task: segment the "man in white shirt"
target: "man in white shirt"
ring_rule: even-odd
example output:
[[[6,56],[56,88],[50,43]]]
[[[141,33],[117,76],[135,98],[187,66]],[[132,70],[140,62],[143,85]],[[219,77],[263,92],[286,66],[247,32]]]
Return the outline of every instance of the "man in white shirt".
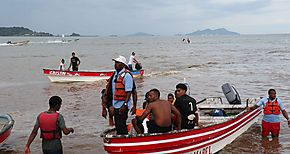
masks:
[[[133,63],[138,63],[138,62],[135,58],[135,52],[131,52],[133,53],[131,54],[129,59],[128,66],[130,71],[133,71]]]

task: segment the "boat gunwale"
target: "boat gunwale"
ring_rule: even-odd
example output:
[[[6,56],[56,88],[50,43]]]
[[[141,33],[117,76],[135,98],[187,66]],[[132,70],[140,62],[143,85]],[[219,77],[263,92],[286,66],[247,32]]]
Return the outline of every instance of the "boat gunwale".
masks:
[[[43,71],[54,71],[67,72],[82,73],[104,73],[102,72],[107,73],[111,73],[112,71],[112,73],[116,70],[84,70],[76,71],[72,71],[62,70],[64,71],[56,69],[51,69],[43,68]],[[140,72],[145,70],[143,69],[139,70],[134,70],[130,72]],[[51,75],[49,74],[44,74],[47,75]]]
[[[163,135],[174,134],[186,132],[192,131],[194,130],[209,129],[209,127],[214,127],[218,125],[221,125],[228,122],[236,119],[242,116],[248,112],[252,112],[257,111],[255,110],[251,111],[247,111],[245,108],[244,110],[239,113],[239,114],[232,116],[231,116],[230,120],[224,121],[220,123],[212,125],[207,126],[205,127],[194,129],[187,129],[177,130],[173,130],[169,132],[163,133],[153,133],[137,134],[131,135],[133,134],[121,135],[109,135],[110,132],[115,131],[115,128],[110,129],[106,129],[106,130],[102,132],[100,136],[105,140],[110,139],[117,139],[128,138],[145,137],[156,136]],[[224,116],[220,118],[224,118],[226,116]]]
[[[11,115],[9,114],[4,114],[2,115],[1,113],[0,117],[4,118],[2,119],[6,118],[8,122],[4,124],[4,126],[5,127],[1,128],[0,133],[0,135],[4,134],[4,133],[13,127],[14,123],[14,121]]]

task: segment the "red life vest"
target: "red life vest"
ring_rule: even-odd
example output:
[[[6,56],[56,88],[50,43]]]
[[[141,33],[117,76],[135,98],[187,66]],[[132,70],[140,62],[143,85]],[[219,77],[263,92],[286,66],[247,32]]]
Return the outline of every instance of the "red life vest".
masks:
[[[56,112],[57,113],[49,113],[41,112],[39,116],[39,121],[41,133],[40,137],[47,140],[58,139],[62,138],[61,137],[61,131],[59,130],[57,130],[57,123],[58,115],[60,115]]]
[[[264,109],[264,114],[274,114],[279,115],[280,113],[280,109],[277,99],[277,97],[273,102],[268,99],[268,102],[267,100],[266,105]]]
[[[124,69],[126,70],[119,76],[117,80],[113,81],[114,83],[115,81],[115,87],[114,94],[113,98],[114,100],[125,101],[126,97],[125,85],[123,80],[126,73],[129,73],[132,77],[133,79],[133,76],[129,70],[128,69]],[[105,95],[106,94],[108,94],[108,89],[112,86],[108,85],[112,83],[112,81],[113,77],[114,79],[114,75],[112,75],[109,80],[106,91]]]

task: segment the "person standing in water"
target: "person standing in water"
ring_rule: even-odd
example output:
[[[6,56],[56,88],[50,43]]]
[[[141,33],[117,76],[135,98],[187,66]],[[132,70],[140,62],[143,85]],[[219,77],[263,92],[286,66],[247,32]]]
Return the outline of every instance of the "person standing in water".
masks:
[[[248,110],[252,110],[256,109],[261,106],[263,106],[263,111],[264,113],[262,121],[262,137],[265,138],[271,133],[272,138],[277,138],[279,137],[280,127],[280,117],[281,111],[288,124],[289,128],[290,126],[290,120],[288,115],[283,105],[281,100],[277,97],[276,96],[276,90],[274,89],[269,89],[268,91],[268,95],[270,96],[262,98],[257,104],[251,107],[248,107]]]
[[[75,56],[75,52],[72,52],[72,55],[70,64],[68,69],[69,71],[72,66],[72,71],[78,71],[78,70],[80,63],[81,63],[79,58]]]
[[[65,124],[65,121],[62,115],[63,114],[58,113],[62,103],[62,99],[58,96],[52,96],[49,100],[49,110],[47,111],[41,112],[38,116],[36,122],[25,147],[25,154],[30,154],[30,146],[33,141],[37,135],[39,129],[41,130],[41,134],[40,136],[42,139],[42,150],[44,154],[63,154],[63,152],[61,140],[62,136],[62,132],[66,135],[71,134],[69,133],[74,133],[74,129],[72,128],[67,128]]]

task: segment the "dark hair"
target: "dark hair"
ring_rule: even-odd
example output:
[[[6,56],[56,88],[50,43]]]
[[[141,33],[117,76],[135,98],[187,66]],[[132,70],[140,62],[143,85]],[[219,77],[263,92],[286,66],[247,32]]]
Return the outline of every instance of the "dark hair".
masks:
[[[149,92],[146,92],[145,96],[145,100],[148,99],[149,95]]]
[[[158,89],[154,88],[155,89],[152,89],[148,92],[153,92],[158,96],[156,97],[160,98],[160,91]]]
[[[184,83],[180,83],[176,85],[176,89],[179,88],[184,90],[187,91],[187,87]]]
[[[172,97],[174,98],[174,95],[171,93],[169,93],[167,97],[171,96]]]
[[[101,92],[101,94],[104,94],[106,90],[107,89],[102,89]]]
[[[58,96],[52,96],[49,100],[49,106],[50,108],[54,108],[56,105],[60,105],[62,101],[62,99]]]
[[[269,95],[271,91],[277,92],[274,90],[276,89],[269,89],[268,92]]]

